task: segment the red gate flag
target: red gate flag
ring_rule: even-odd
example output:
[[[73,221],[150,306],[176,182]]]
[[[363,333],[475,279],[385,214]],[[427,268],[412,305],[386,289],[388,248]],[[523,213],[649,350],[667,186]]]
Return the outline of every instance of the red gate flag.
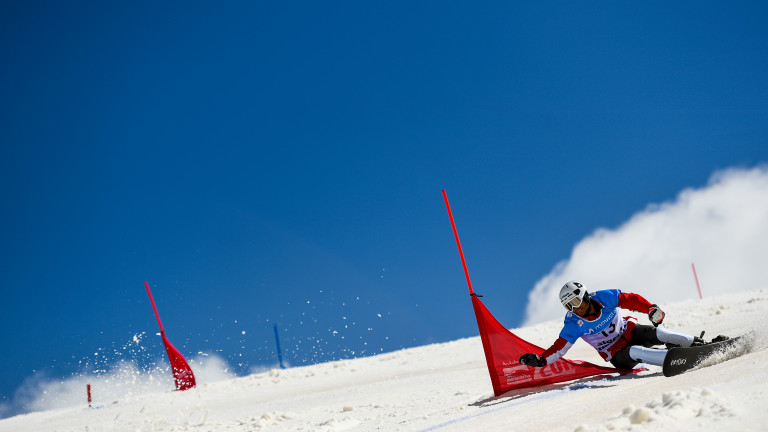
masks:
[[[445,190],[442,192],[454,233],[475,313],[495,396],[498,396],[513,389],[532,387],[573,380],[605,373],[619,373],[623,374],[640,371],[598,366],[588,362],[561,358],[552,364],[539,368],[519,364],[519,358],[525,353],[542,353],[543,349],[518,337],[501,324],[496,319],[474,293],[453,217]]]
[[[145,280],[145,286],[155,313],[161,332],[162,339],[168,355],[175,381],[176,389],[181,391],[196,387],[196,381],[192,370],[183,356],[170,342],[166,336],[154,301],[148,284]]]

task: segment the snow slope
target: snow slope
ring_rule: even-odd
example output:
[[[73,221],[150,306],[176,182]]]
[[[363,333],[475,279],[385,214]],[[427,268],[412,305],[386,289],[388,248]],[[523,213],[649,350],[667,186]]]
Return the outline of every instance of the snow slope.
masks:
[[[704,328],[710,338],[718,334],[736,335],[750,333],[748,340],[727,362],[722,358],[711,361],[709,365],[676,377],[665,378],[656,366],[638,375],[611,379],[586,379],[577,382],[513,392],[494,398],[479,337],[409,349],[377,356],[266,372],[219,382],[200,383],[197,389],[183,392],[136,393],[115,401],[98,400],[98,389],[94,389],[94,408],[89,409],[84,401],[80,406],[27,414],[0,420],[0,431],[340,431],[344,430],[421,431],[513,430],[518,431],[656,431],[661,430],[698,431],[712,425],[721,430],[768,430],[768,389],[768,358],[765,316],[768,311],[768,289],[663,305],[669,328],[698,334]],[[512,331],[539,346],[547,347],[557,336],[562,322],[552,321]],[[591,348],[579,340],[566,357],[604,364]],[[486,298],[486,304],[493,313],[493,300]],[[473,313],[469,299],[464,313]]]

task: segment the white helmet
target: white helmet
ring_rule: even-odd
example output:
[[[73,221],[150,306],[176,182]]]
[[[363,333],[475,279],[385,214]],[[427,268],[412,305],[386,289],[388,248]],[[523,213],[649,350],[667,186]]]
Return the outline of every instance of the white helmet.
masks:
[[[572,310],[579,307],[585,301],[589,301],[589,297],[588,293],[582,284],[576,281],[569,281],[560,289],[559,297],[562,304],[567,310]]]

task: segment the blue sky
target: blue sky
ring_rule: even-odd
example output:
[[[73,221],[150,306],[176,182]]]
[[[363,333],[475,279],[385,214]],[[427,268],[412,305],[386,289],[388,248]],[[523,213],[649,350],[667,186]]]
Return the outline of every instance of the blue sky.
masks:
[[[630,3],[486,3],[298,2],[161,3],[6,2],[0,15],[0,199],[3,291],[0,402],[8,402],[27,377],[41,373],[53,379],[77,373],[100,352],[118,352],[145,331],[143,356],[164,356],[143,281],[149,281],[169,338],[183,354],[217,353],[239,373],[276,362],[272,324],[279,324],[287,361],[294,365],[369,354],[476,335],[477,331],[441,190],[447,189],[475,288],[503,324],[522,324],[529,292],[583,238],[599,227],[617,227],[649,204],[673,199],[683,188],[705,186],[713,172],[730,167],[750,167],[768,161],[768,8],[761,2]]]

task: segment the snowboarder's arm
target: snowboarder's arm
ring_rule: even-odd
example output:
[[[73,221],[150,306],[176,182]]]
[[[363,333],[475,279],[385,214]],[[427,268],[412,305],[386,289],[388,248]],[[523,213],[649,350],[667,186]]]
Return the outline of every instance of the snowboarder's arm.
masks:
[[[525,354],[520,359],[520,363],[529,366],[542,367],[553,363],[563,356],[570,348],[573,344],[561,337],[559,337],[552,346],[539,356],[532,353]]]
[[[643,297],[637,294],[631,293],[621,293],[619,296],[619,301],[618,303],[619,307],[630,310],[643,313],[649,313],[652,305],[650,302]]]
[[[656,305],[649,302],[643,297],[637,294],[631,293],[620,293],[618,305],[622,308],[632,310],[643,313],[647,313],[651,322],[655,327],[661,324],[665,316],[664,312]]]
[[[550,348],[549,348],[540,356],[546,360],[546,364],[552,364],[564,355],[570,349],[573,344],[569,342],[565,339],[561,337],[559,337]]]

